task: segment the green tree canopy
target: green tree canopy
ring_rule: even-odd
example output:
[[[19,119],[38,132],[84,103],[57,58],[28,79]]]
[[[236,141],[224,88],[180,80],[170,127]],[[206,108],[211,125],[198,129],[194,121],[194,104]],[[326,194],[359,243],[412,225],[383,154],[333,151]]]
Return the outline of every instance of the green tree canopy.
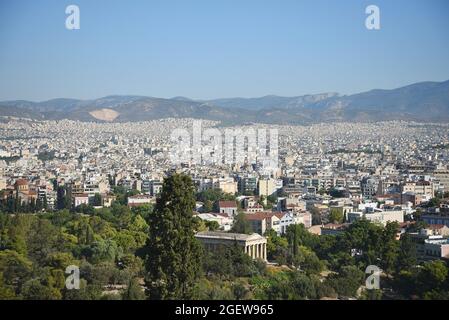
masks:
[[[244,212],[240,211],[234,218],[234,223],[232,227],[231,231],[235,233],[247,234],[251,234],[254,232],[253,231],[249,222],[246,218],[246,214]]]
[[[191,178],[184,175],[174,174],[164,180],[161,194],[157,201],[154,211],[149,217],[149,230],[148,253],[146,263],[147,274],[146,279],[146,285],[150,299],[185,299],[191,296],[193,286],[199,275],[200,269],[201,247],[194,235],[195,222],[193,216],[193,211],[195,207],[195,190]]]

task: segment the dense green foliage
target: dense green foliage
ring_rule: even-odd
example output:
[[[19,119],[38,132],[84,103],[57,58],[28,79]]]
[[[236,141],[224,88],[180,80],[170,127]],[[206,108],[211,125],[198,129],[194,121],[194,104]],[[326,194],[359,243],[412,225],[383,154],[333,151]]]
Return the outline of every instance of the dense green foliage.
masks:
[[[192,213],[195,207],[195,191],[191,178],[183,175],[173,175],[164,181],[163,190],[157,201],[154,212],[149,216],[149,231],[148,252],[146,266],[147,271],[146,282],[147,291],[150,298],[155,299],[185,299],[190,298],[192,289],[199,275],[201,254],[202,250],[199,243],[194,236],[196,223]]]
[[[207,213],[210,212],[218,212],[218,201],[225,200],[231,201],[236,199],[235,195],[222,192],[221,189],[210,189],[196,193],[196,200],[204,203],[203,211]]]
[[[329,214],[329,222],[334,223],[342,223],[344,219],[344,215],[342,210],[339,208],[331,208]]]
[[[234,223],[231,231],[235,233],[249,234],[253,233],[253,231],[249,222],[246,218],[246,214],[240,210],[234,218]]]
[[[117,200],[111,208],[95,209],[91,207],[76,211],[64,209],[49,213],[21,214],[0,213],[0,299],[125,299],[129,300],[152,299],[311,299],[334,298],[385,299],[449,299],[449,270],[445,261],[418,262],[415,245],[409,235],[403,235],[400,240],[396,239],[398,224],[389,222],[385,227],[362,220],[355,222],[340,234],[319,236],[309,233],[303,225],[290,225],[282,237],[272,230],[266,233],[268,260],[277,264],[266,265],[262,260],[253,260],[236,245],[220,247],[213,251],[204,250],[194,236],[196,231],[217,229],[217,223],[205,222],[193,217],[196,199],[209,200],[224,196],[214,191],[196,196],[191,179],[182,175],[173,175],[165,180],[163,188],[155,207],[146,206],[130,209],[122,204],[130,193],[122,188],[116,190]],[[376,265],[382,269],[381,290],[363,290],[368,265]],[[66,289],[66,268],[71,265],[79,266],[81,279],[79,291]],[[251,231],[243,214],[238,214],[233,231],[247,233]],[[64,208],[67,189],[61,188],[60,206]]]
[[[24,214],[10,215],[0,214],[0,299],[100,299],[108,294],[106,286],[117,285],[125,285],[143,274],[143,260],[135,253],[144,246],[148,236],[148,225],[140,214],[118,204],[112,208],[96,210],[93,216],[75,214],[65,211],[38,215]],[[69,290],[65,289],[66,269],[70,265],[79,266],[82,280],[81,290]]]

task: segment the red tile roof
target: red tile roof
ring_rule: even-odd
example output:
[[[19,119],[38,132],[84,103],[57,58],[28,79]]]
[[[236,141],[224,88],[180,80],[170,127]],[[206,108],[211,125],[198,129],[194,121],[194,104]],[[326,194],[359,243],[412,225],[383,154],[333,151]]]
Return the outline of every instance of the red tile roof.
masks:
[[[18,186],[28,185],[28,181],[25,179],[18,179],[15,184]]]
[[[259,213],[247,214],[246,215],[246,219],[249,220],[259,220],[270,219],[274,216],[275,216],[280,219],[284,214],[285,213],[277,212],[257,212]]]
[[[219,201],[219,207],[222,208],[237,208],[237,205],[235,201]]]

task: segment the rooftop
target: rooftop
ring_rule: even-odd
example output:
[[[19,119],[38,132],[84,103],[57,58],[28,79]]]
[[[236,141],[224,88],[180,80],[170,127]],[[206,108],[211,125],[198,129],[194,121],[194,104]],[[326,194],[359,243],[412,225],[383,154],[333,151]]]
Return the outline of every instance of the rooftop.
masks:
[[[195,236],[198,238],[219,239],[232,240],[247,241],[249,240],[266,239],[260,235],[256,233],[250,234],[252,235],[244,234],[233,233],[219,232],[206,231],[204,232],[198,232]]]
[[[237,208],[237,205],[235,201],[219,201],[219,207],[222,208]]]
[[[285,213],[279,212],[257,212],[259,213],[246,214],[246,216],[245,216],[247,220],[260,220],[272,218],[274,216],[281,218],[285,215]]]

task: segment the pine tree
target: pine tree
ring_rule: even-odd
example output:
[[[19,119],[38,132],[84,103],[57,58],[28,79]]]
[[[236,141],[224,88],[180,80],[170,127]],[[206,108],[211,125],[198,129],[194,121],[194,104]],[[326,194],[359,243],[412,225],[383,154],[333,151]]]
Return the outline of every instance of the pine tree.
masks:
[[[381,267],[386,274],[389,275],[393,272],[397,262],[399,250],[399,244],[396,239],[396,235],[398,227],[398,224],[395,222],[388,222],[384,229],[382,230],[381,241],[381,248],[380,263]]]
[[[48,209],[48,203],[47,196],[45,196],[44,199],[43,203],[43,207],[45,210],[46,212]]]
[[[235,216],[234,221],[233,227],[232,227],[231,231],[235,233],[247,234],[251,234],[253,233],[252,228],[249,222],[246,218],[245,212],[239,211],[237,215]]]
[[[407,271],[411,269],[417,265],[417,257],[416,246],[409,234],[404,234],[400,240],[400,247],[398,256],[398,260],[396,266],[396,272],[398,273],[401,271]]]
[[[35,208],[36,212],[41,212],[43,207],[42,202],[40,198],[37,198]]]
[[[190,177],[183,175],[175,174],[165,179],[161,195],[157,200],[154,212],[148,217],[149,227],[148,253],[146,263],[146,269],[147,273],[146,280],[147,293],[150,299],[187,299],[191,297],[192,289],[200,272],[201,246],[194,236],[195,222],[193,215],[195,204],[194,186]]]
[[[65,191],[64,187],[60,186],[58,186],[57,191],[57,209],[60,210],[61,210],[65,208]]]
[[[29,203],[29,212],[33,213],[36,212],[36,200],[35,198],[31,198],[30,202]]]

